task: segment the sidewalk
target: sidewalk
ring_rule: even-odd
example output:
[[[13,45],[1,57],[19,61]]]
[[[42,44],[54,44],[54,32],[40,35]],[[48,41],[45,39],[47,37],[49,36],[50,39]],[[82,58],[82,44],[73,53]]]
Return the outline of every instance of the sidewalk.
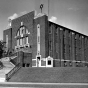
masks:
[[[0,69],[0,82],[5,82],[5,74],[6,74],[12,69],[13,69],[14,66],[9,62],[9,57],[4,57],[6,58],[3,58],[0,60],[3,64],[3,68]]]

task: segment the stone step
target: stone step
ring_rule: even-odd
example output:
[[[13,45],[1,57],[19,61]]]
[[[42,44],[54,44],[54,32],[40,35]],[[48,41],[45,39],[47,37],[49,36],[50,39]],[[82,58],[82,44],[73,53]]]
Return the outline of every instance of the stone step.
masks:
[[[15,67],[9,62],[3,62],[3,65],[6,67]]]
[[[0,82],[5,82],[5,78],[0,78]]]
[[[1,61],[9,61],[9,57],[4,57],[6,58],[2,58]]]
[[[1,61],[3,63],[4,67],[1,69],[0,70],[0,82],[5,82],[5,74],[6,74],[14,68],[14,66],[9,62],[9,58],[5,57],[7,58],[2,58]]]

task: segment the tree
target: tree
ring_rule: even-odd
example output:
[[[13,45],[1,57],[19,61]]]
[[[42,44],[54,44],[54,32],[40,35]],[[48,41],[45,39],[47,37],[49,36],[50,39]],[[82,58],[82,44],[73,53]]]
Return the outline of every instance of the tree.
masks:
[[[1,39],[0,42],[0,58],[2,58],[4,50],[4,44],[5,44]]]

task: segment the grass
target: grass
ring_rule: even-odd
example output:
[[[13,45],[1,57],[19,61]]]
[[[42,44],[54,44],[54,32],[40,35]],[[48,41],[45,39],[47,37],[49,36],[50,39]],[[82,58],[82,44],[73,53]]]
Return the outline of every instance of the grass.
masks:
[[[56,67],[54,68],[22,68],[15,74],[14,75],[9,81],[16,82],[35,82],[50,83],[70,83],[68,82],[73,83],[88,83],[88,68],[84,68],[76,67],[77,68],[69,67]]]

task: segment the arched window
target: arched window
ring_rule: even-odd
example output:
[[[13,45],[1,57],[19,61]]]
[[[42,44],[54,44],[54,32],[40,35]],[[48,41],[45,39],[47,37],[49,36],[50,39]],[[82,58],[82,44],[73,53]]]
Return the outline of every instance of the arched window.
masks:
[[[17,43],[17,47],[22,47],[27,46],[28,47],[29,46],[28,39],[28,34],[31,34],[27,31],[29,30],[24,26],[22,25],[18,30],[16,34]]]
[[[21,36],[23,34],[29,34],[28,29],[24,26],[23,26],[19,28],[17,32],[16,37],[19,36]]]

